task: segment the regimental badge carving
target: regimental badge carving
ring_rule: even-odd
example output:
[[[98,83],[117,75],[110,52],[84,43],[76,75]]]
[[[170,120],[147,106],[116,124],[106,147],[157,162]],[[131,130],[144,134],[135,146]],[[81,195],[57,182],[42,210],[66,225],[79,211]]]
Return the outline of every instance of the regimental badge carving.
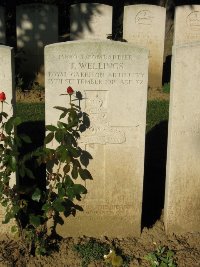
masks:
[[[86,98],[85,96],[86,101],[86,105],[85,109],[89,116],[90,120],[90,126],[81,136],[80,142],[87,144],[117,144],[124,143],[126,140],[125,133],[116,127],[111,126],[108,120],[107,101],[109,92],[107,91],[86,91]]]
[[[137,24],[148,25],[152,25],[154,17],[153,16],[152,12],[148,10],[142,10],[138,12],[135,18],[135,23]]]
[[[200,11],[194,11],[190,13],[187,17],[186,22],[188,26],[189,26],[192,31],[200,31]]]

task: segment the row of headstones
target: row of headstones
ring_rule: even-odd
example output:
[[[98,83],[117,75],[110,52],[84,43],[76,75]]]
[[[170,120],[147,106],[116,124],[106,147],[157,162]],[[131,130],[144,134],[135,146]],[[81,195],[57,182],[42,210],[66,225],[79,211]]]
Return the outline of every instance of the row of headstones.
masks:
[[[25,52],[25,58],[20,71],[23,75],[32,79],[32,74],[36,74],[36,78],[41,84],[43,81],[43,49],[45,45],[58,42],[58,11],[56,6],[39,4],[28,4],[17,6],[16,10],[17,36],[17,47]],[[123,34],[123,38],[129,42],[149,49],[150,53],[149,58],[149,86],[155,88],[160,88],[162,85],[162,77],[165,31],[166,9],[159,6],[139,4],[141,5],[135,5],[125,6],[124,11]],[[70,17],[71,17],[70,34],[70,40],[93,39],[106,39],[112,32],[112,7],[107,5],[100,4],[82,3],[71,6]],[[190,43],[196,41],[200,41],[200,5],[191,6],[180,6],[176,8],[176,16],[175,20],[176,30],[174,36],[174,44]],[[5,23],[3,19],[3,8],[0,8],[0,41],[5,44]]]
[[[80,143],[93,157],[89,166],[93,179],[86,184],[88,191],[87,195],[80,204],[84,208],[84,212],[80,212],[74,217],[66,219],[64,225],[57,228],[58,233],[64,236],[79,236],[83,235],[96,236],[138,236],[141,231],[141,220],[143,189],[144,158],[148,72],[148,50],[128,43],[109,41],[77,41],[48,45],[45,49],[45,110],[46,124],[53,124],[57,122],[59,115],[53,107],[58,106],[66,106],[66,97],[60,95],[66,93],[66,87],[71,86],[84,95],[81,104],[82,110],[88,113],[90,118],[90,127],[80,139]],[[179,233],[200,231],[200,93],[200,43],[173,46],[173,52],[168,136],[167,167],[164,214],[164,221],[167,233]],[[13,78],[11,48],[4,46],[0,46],[0,79],[1,89],[6,92],[8,102],[14,104],[12,91],[13,87]],[[11,106],[7,105],[7,111],[11,114]]]

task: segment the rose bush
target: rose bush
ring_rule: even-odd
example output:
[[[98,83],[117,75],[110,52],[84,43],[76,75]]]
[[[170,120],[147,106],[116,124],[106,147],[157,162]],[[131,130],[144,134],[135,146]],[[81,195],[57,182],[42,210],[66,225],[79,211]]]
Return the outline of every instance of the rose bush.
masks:
[[[17,222],[16,226],[12,227],[12,231],[18,234],[23,240],[28,251],[34,251],[35,254],[43,254],[47,253],[48,239],[50,235],[56,232],[56,227],[57,223],[64,224],[62,216],[63,213],[66,217],[71,215],[75,216],[77,210],[82,211],[82,207],[77,204],[81,199],[82,194],[87,194],[87,189],[80,183],[74,183],[79,176],[81,180],[92,179],[91,175],[87,168],[92,156],[78,145],[78,140],[82,132],[86,130],[90,125],[88,114],[81,110],[80,103],[82,97],[80,92],[76,92],[69,86],[65,95],[70,96],[69,107],[54,107],[62,113],[56,125],[47,125],[46,128],[47,133],[44,142],[43,146],[28,154],[21,156],[18,151],[24,142],[29,143],[31,142],[30,138],[24,134],[20,136],[15,134],[15,127],[21,123],[20,117],[12,117],[7,120],[7,114],[3,112],[3,104],[6,98],[4,92],[0,93],[0,101],[2,101],[2,112],[0,113],[1,131],[1,136],[0,153],[1,166],[0,171],[0,203],[5,207],[6,211],[4,223],[8,223],[12,218]],[[32,187],[27,193],[27,189],[18,184],[11,186],[10,183],[12,173],[19,175],[22,177],[30,176],[33,180],[35,178],[31,170],[27,167],[26,162],[29,160],[35,160],[39,166],[46,163],[46,182],[47,186],[45,190],[38,187]],[[47,224],[50,219],[52,223],[51,229],[51,233],[47,236]],[[72,104],[72,96],[74,96],[73,102],[78,102],[78,105]],[[52,142],[58,145],[52,147]],[[36,210],[32,207],[38,206]],[[5,123],[2,119],[6,119]]]

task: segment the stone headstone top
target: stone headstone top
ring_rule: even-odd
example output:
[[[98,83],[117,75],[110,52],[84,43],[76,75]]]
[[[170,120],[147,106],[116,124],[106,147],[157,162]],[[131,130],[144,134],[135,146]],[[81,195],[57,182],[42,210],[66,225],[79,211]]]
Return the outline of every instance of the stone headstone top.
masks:
[[[182,5],[184,6],[180,6],[176,7],[175,15],[175,19],[174,23],[175,27],[174,34],[174,45],[188,44],[194,42],[199,42],[200,40],[200,5]]]
[[[166,9],[159,6],[143,4],[138,5],[133,5],[125,6],[124,10],[123,33],[123,38],[129,42],[133,43],[139,46],[147,48],[150,52],[149,57],[149,87],[162,87],[162,75],[163,61],[164,47],[165,31],[165,27]]]
[[[108,36],[112,34],[112,7],[108,5],[95,3],[80,3],[78,4],[72,5],[70,11],[70,39],[72,40],[91,39],[100,39],[105,40]]]

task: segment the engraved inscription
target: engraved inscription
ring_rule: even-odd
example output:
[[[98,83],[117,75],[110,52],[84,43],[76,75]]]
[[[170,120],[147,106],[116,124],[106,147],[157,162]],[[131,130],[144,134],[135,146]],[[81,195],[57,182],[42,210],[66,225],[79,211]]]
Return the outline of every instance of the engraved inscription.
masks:
[[[90,116],[90,127],[87,131],[82,134],[80,142],[88,144],[120,144],[125,142],[126,140],[124,132],[115,127],[110,126],[107,116],[107,107],[108,91],[86,91],[86,97],[85,95],[86,103],[86,112],[91,115]]]
[[[127,216],[132,214],[132,210],[133,206],[131,205],[110,205],[106,204],[108,205],[98,205],[94,207],[93,207],[90,205],[83,205],[84,211],[85,216],[97,215],[106,216],[120,215],[124,214]]]
[[[47,72],[48,82],[51,85],[60,85],[64,84],[75,85],[137,85],[142,85],[144,80],[144,72],[129,72],[126,62],[129,61],[134,61],[134,57],[130,55],[95,55],[91,54],[85,55],[70,55],[60,54],[56,57],[52,58],[52,61],[56,60],[58,61],[65,62],[65,71],[51,71]]]
[[[153,19],[154,18],[151,11],[147,10],[142,10],[138,12],[135,18],[136,25],[137,24],[148,25],[152,25]]]
[[[192,31],[200,31],[200,11],[194,11],[192,12],[187,16],[186,21],[187,25],[189,26]]]

